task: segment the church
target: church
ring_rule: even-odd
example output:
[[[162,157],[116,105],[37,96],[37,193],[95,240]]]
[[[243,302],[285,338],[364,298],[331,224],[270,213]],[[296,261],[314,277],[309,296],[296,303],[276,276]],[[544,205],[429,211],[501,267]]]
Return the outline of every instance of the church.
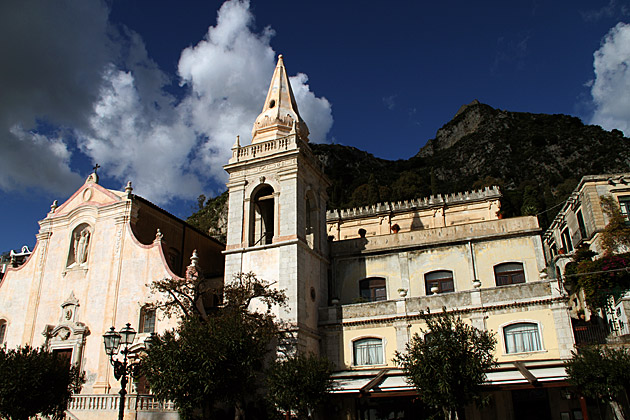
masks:
[[[451,311],[472,326],[495,333],[497,367],[487,374],[487,390],[492,404],[482,409],[467,407],[466,419],[583,419],[585,405],[569,390],[563,365],[575,346],[566,292],[555,276],[549,276],[539,223],[533,215],[503,219],[499,214],[501,193],[497,187],[351,209],[327,209],[328,178],[308,145],[309,128],[300,116],[283,61],[280,55],[262,110],[253,125],[251,143],[242,145],[238,136],[225,169],[229,175],[227,237],[225,246],[133,193],[130,183],[123,192],[101,188],[95,171],[67,202],[53,206],[41,223],[36,246],[25,265],[8,269],[0,287],[0,323],[6,326],[4,339],[8,346],[45,344],[55,351],[65,352],[87,372],[88,380],[81,394],[74,397],[67,414],[74,419],[110,418],[115,408],[117,386],[100,338],[113,325],[119,328],[128,322],[139,332],[133,345],[141,349],[149,333],[172,327],[172,322],[144,309],[151,297],[148,284],[158,278],[182,276],[187,265],[199,266],[206,277],[229,283],[235,274],[250,271],[274,284],[288,295],[288,307],[278,308],[276,315],[293,331],[298,351],[324,355],[335,364],[333,397],[323,418],[375,420],[380,419],[422,418],[426,413],[413,388],[392,360],[396,351],[403,351],[413,334],[425,335],[422,311]],[[171,407],[156,403],[139,386],[130,389],[127,418],[176,418]]]

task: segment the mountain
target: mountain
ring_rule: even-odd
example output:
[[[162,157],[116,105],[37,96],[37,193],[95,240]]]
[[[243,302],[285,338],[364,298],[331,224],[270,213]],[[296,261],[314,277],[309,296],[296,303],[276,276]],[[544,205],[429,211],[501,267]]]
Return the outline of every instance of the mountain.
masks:
[[[622,172],[630,170],[630,140],[619,130],[607,131],[598,126],[586,125],[578,118],[560,114],[550,115],[500,110],[476,101],[461,107],[452,119],[437,131],[435,138],[429,140],[416,155],[404,160],[389,161],[352,147],[335,144],[310,144],[332,182],[330,193],[329,208],[357,207],[387,201],[398,201],[426,196],[471,190],[497,184],[503,192],[502,212],[506,217],[528,214],[538,214],[542,226],[546,227],[556,214],[555,206],[566,199],[583,175]],[[216,212],[218,208],[210,199],[207,204]],[[191,218],[200,219],[195,213]]]

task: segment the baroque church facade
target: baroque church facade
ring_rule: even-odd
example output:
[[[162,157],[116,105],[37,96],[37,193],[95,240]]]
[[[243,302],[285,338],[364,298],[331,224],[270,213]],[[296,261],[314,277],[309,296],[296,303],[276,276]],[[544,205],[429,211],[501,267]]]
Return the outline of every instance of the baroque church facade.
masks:
[[[10,348],[27,345],[33,347],[44,346],[66,358],[86,373],[86,381],[80,395],[74,395],[67,412],[68,417],[76,420],[111,418],[117,413],[119,385],[103,345],[103,334],[114,325],[118,331],[128,322],[138,333],[131,348],[132,356],[141,351],[152,333],[175,327],[176,320],[160,316],[145,306],[154,300],[149,287],[152,282],[167,277],[182,277],[189,263],[211,280],[222,282],[224,259],[221,253],[225,246],[132,192],[131,182],[124,191],[109,190],[98,184],[96,170],[72,196],[60,206],[56,201],[40,224],[36,245],[28,259],[20,266],[7,268],[0,284],[0,342]],[[127,418],[150,418],[160,412],[162,416],[178,418],[171,405],[163,406],[149,396],[141,383],[131,384],[127,405]]]
[[[225,170],[229,173],[227,239],[225,246],[132,193],[130,184],[124,192],[101,188],[95,173],[62,206],[54,206],[41,224],[37,245],[27,262],[19,268],[9,268],[0,286],[0,323],[5,322],[7,346],[48,344],[52,350],[64,351],[88,373],[88,383],[68,408],[71,418],[95,419],[115,411],[116,385],[100,336],[112,325],[121,326],[128,321],[140,332],[134,345],[141,349],[149,332],[173,327],[173,322],[142,311],[151,296],[147,284],[164,277],[182,276],[191,255],[196,254],[190,263],[218,282],[230,282],[235,274],[251,271],[287,293],[289,306],[277,309],[277,316],[294,335],[297,351],[326,355],[335,365],[333,399],[322,418],[375,420],[380,419],[421,418],[428,413],[392,359],[396,351],[403,351],[411,336],[425,334],[422,312],[452,311],[470,325],[495,333],[497,368],[487,373],[487,392],[492,395],[491,405],[483,409],[467,408],[467,419],[582,419],[587,404],[570,395],[563,364],[575,345],[566,292],[556,277],[547,275],[548,264],[537,219],[530,216],[503,219],[499,217],[501,192],[495,186],[480,190],[395,203],[379,203],[359,209],[326,210],[328,180],[308,144],[308,127],[301,117],[280,55],[261,114],[254,122],[251,144],[242,144],[238,136]],[[167,406],[144,404],[138,387],[135,408],[128,402],[128,415],[145,419],[177,415]]]

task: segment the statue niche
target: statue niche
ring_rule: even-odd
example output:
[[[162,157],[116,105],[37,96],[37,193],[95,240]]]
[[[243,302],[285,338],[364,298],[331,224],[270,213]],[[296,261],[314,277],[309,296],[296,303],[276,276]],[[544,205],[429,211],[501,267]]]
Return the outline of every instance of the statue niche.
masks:
[[[89,247],[91,236],[91,229],[89,225],[84,223],[77,226],[73,231],[71,236],[70,247],[68,258],[67,267],[72,267],[85,264],[87,262],[89,251]]]

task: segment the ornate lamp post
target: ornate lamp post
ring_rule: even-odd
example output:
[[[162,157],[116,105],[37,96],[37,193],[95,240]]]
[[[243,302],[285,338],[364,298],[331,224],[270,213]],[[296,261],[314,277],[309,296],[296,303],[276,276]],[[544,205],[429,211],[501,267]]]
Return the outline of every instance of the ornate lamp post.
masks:
[[[105,350],[114,369],[114,375],[117,380],[120,380],[121,387],[120,391],[119,420],[123,420],[125,397],[127,392],[126,388],[128,381],[128,376],[133,373],[138,365],[137,363],[128,363],[129,346],[133,343],[136,333],[129,323],[117,333],[112,325],[110,330],[103,335]],[[123,358],[122,362],[113,358],[119,351]]]

